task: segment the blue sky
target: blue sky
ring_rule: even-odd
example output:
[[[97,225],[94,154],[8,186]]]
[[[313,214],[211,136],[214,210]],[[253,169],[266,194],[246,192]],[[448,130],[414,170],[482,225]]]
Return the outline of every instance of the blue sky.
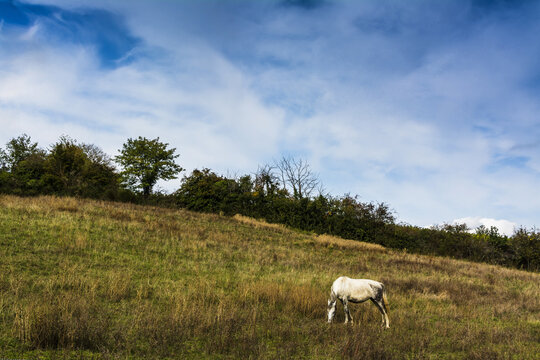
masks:
[[[252,173],[261,165],[287,154],[307,159],[332,195],[358,194],[362,200],[390,203],[400,221],[421,226],[461,220],[472,225],[495,225],[509,233],[515,225],[540,226],[540,63],[540,3],[532,1],[350,1],[310,0],[266,1],[78,0],[0,1],[0,145],[25,132],[46,148],[63,134],[101,147],[113,156],[129,136],[159,137],[178,149],[180,164],[189,171],[205,166],[224,174]],[[175,190],[180,180],[159,184],[165,190]]]

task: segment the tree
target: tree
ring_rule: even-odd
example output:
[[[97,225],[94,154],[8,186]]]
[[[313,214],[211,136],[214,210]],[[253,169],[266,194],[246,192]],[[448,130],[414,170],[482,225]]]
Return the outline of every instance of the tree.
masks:
[[[145,197],[149,196],[154,186],[159,179],[168,180],[175,179],[177,174],[183,170],[180,166],[175,163],[174,159],[180,156],[175,154],[176,148],[166,149],[169,144],[160,142],[158,138],[151,140],[140,136],[136,139],[129,138],[120,151],[120,155],[115,157],[115,161],[122,166],[124,170],[121,174],[125,183],[133,189],[140,189]]]
[[[41,178],[43,174],[43,166],[46,152],[38,147],[38,143],[33,143],[28,135],[24,134],[16,138],[12,138],[6,145],[6,151],[0,149],[0,192],[19,194],[34,194],[41,191]]]
[[[6,145],[6,152],[2,151],[0,155],[2,158],[1,162],[3,167],[8,168],[12,172],[20,162],[25,160],[32,155],[39,153],[43,153],[43,150],[39,149],[37,143],[32,143],[30,136],[23,134],[16,138],[12,138]]]
[[[530,231],[523,227],[515,230],[511,240],[516,257],[516,261],[515,265],[519,268],[536,271],[540,270],[540,232],[536,229],[531,229]]]
[[[263,167],[259,166],[257,171],[255,174],[254,187],[257,195],[262,196],[272,196],[278,193],[279,183],[279,179],[274,173],[275,168],[269,165],[264,165]]]
[[[281,183],[285,189],[292,190],[293,197],[296,199],[309,198],[317,188],[321,188],[321,184],[316,174],[311,171],[309,164],[305,160],[292,158],[293,157],[282,157],[282,159],[274,164],[277,170],[281,179]]]
[[[66,195],[72,195],[96,198],[105,198],[114,199],[117,193],[119,182],[119,177],[116,173],[108,156],[97,146],[90,144],[80,144],[66,136],[62,136],[58,142],[52,145],[49,153],[46,158],[45,167],[44,184],[50,192]]]
[[[57,143],[52,145],[48,155],[45,167],[47,172],[46,177],[46,182],[55,192],[68,195],[80,195],[80,190],[85,180],[85,168],[89,160],[81,147],[77,145],[75,141],[66,136],[62,136]]]
[[[2,149],[0,147],[0,172],[4,172],[8,170],[8,160],[7,162],[8,157],[6,152]]]

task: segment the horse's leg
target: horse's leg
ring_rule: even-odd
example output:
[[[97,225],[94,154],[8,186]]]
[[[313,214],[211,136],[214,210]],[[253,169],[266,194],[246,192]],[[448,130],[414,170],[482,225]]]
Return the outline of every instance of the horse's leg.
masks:
[[[375,304],[381,313],[382,317],[382,326],[388,328],[389,328],[389,323],[385,305],[384,306],[384,302],[382,300],[378,300],[371,298],[370,300]]]
[[[345,315],[345,323],[348,323],[349,321],[352,323],[353,323],[353,319],[350,313],[350,311],[348,307],[348,301],[346,297],[344,297],[342,301],[343,303]]]
[[[382,308],[384,312],[383,315],[384,315],[385,325],[386,328],[389,328],[389,324],[388,313],[384,300],[381,300],[380,303]]]

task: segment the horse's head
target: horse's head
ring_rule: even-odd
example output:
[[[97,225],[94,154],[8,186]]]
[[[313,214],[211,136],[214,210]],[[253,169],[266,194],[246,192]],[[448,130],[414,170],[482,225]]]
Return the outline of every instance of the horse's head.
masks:
[[[336,301],[334,300],[328,300],[327,310],[328,312],[328,322],[331,323],[333,318],[335,314],[336,308]]]

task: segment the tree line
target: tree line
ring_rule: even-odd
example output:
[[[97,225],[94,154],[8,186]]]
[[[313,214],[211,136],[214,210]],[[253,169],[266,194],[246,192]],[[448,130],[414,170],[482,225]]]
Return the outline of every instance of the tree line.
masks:
[[[114,159],[93,144],[80,143],[64,135],[47,149],[41,148],[25,134],[10,140],[0,152],[0,193],[28,196],[47,194],[150,204],[228,215],[240,214],[282,224],[309,232],[330,234],[350,239],[377,243],[387,247],[416,253],[446,256],[490,263],[536,271],[540,270],[540,232],[535,229],[517,228],[512,236],[501,235],[496,228],[479,227],[474,234],[464,225],[444,225],[425,228],[397,223],[393,210],[385,203],[363,202],[353,195],[333,196],[325,192],[317,176],[306,161],[289,157],[259,167],[255,173],[241,176],[222,176],[209,169],[196,169],[183,177],[179,189],[169,194],[154,190],[157,181],[177,178],[183,170],[176,162],[178,155],[175,149],[157,139],[149,139],[142,137],[128,139]]]

